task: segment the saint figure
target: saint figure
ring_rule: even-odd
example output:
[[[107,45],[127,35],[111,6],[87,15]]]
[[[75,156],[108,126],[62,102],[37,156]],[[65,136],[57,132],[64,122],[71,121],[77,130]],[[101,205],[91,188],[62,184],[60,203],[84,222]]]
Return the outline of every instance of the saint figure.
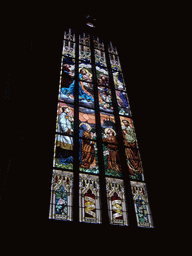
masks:
[[[121,167],[119,155],[119,152],[117,151],[118,147],[117,145],[118,143],[115,135],[116,135],[115,131],[111,128],[106,128],[105,131],[104,139],[103,140],[104,144],[107,143],[107,149],[109,153],[108,154],[108,169],[117,170],[119,172],[121,172]],[[114,144],[109,144],[112,143]]]
[[[126,119],[122,120],[122,129],[125,146],[127,146],[126,151],[126,155],[127,157],[129,170],[130,174],[134,174],[135,171],[142,173],[141,166],[140,158],[139,156],[139,152],[137,148],[136,141],[136,136],[133,125],[129,123],[130,122]]]
[[[84,139],[80,139],[79,144],[80,147],[79,152],[79,159],[80,163],[79,163],[81,168],[90,169],[94,169],[92,168],[96,167],[96,162],[94,150],[94,146],[95,142],[89,139],[93,139],[94,133],[90,131],[92,129],[90,125],[86,123],[82,123],[80,126],[80,134],[78,135]]]
[[[73,120],[73,117],[69,116],[70,110],[68,107],[62,107],[62,112],[59,116],[58,123],[58,130],[57,128],[58,133],[65,133],[71,135],[71,134],[73,131],[71,124]],[[57,134],[57,146],[60,147],[64,149],[72,150],[73,148],[73,139],[72,137],[59,134]]]
[[[83,85],[83,82],[81,81],[78,82],[79,86],[79,99],[82,100],[92,101],[93,102],[94,100],[91,94],[87,91],[86,90]],[[61,94],[67,95],[71,97],[74,97],[75,84],[75,80],[70,84],[69,88],[61,88]],[[88,80],[89,77],[86,70],[83,67],[81,70],[80,68],[79,76],[79,80],[83,80],[82,79]]]

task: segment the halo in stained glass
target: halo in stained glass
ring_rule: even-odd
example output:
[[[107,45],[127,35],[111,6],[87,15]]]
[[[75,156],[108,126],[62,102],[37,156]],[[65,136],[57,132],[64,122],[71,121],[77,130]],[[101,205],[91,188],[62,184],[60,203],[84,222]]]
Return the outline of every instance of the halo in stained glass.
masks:
[[[106,128],[108,129],[110,128],[116,136],[116,130],[115,119],[114,115],[109,113],[101,112],[100,115],[101,125],[102,139],[107,136],[106,132]]]
[[[95,111],[92,109],[84,108],[80,107],[79,112],[79,136],[80,138],[86,135],[87,138],[90,139],[96,139],[96,128],[95,115]]]
[[[123,138],[124,139],[124,143],[126,147],[134,147],[138,148],[138,143],[135,131],[133,120],[131,118],[120,116],[121,125]]]

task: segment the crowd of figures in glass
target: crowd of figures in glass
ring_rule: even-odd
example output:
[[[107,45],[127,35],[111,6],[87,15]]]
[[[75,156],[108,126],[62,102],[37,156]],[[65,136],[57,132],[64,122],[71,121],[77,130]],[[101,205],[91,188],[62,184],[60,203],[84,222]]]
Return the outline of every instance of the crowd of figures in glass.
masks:
[[[58,105],[57,119],[56,132],[55,141],[56,139],[55,148],[55,155],[54,160],[55,166],[60,168],[67,169],[73,169],[73,140],[74,118],[74,110],[72,105],[61,102],[59,102]],[[97,173],[99,172],[98,168],[97,149],[96,143],[95,138],[96,140],[95,115],[95,110],[91,109],[80,107],[79,112],[79,166],[81,171],[89,173]]]
[[[128,225],[128,213],[126,208],[125,191],[123,176],[123,168],[129,172],[131,186],[138,227],[153,227],[146,186],[143,182],[144,178],[142,164],[128,97],[120,63],[116,48],[110,44],[108,48],[109,58],[111,69],[107,64],[103,40],[102,42],[98,37],[93,39],[94,50],[91,50],[90,37],[86,32],[79,36],[79,45],[76,45],[75,39],[75,35],[70,29],[68,34],[65,32],[64,36],[60,75],[57,112],[53,164],[53,172],[51,188],[51,194],[49,218],[53,219],[68,220],[72,220],[73,171],[74,163],[74,151],[79,161],[79,221],[93,223],[101,223],[100,199],[99,172],[99,167],[98,154],[99,156],[97,145],[101,144],[103,155],[104,170],[105,174],[108,210],[110,224],[121,225]],[[74,150],[74,122],[79,128],[78,138],[79,148]],[[79,103],[78,114],[79,119],[74,121],[74,113],[77,109],[74,108],[76,88],[78,91],[78,99]],[[120,156],[118,138],[121,130],[124,144],[124,149],[125,156]],[[97,140],[96,119],[100,127],[102,141]],[[111,72],[114,89],[109,82],[109,71]],[[95,100],[94,96],[97,90],[98,106],[95,106]],[[127,167],[122,166],[122,158],[126,159]],[[116,122],[119,118],[121,129],[117,129]],[[75,55],[77,48],[78,46],[78,59]],[[118,111],[114,114],[114,108]],[[92,52],[95,56],[90,56]],[[94,73],[96,76],[94,80]]]
[[[79,76],[78,74],[79,79],[78,83],[79,101],[81,106],[94,108],[93,84],[92,83],[92,74],[90,64],[82,63],[80,64],[79,65]],[[74,75],[74,67],[73,60],[66,58],[65,57],[62,72],[61,85],[60,96],[60,100],[65,102],[68,103],[74,103],[75,84]]]
[[[143,227],[153,227],[153,223],[150,208],[148,200],[147,189],[147,188],[145,183],[143,183],[131,181],[131,185],[133,196],[134,203],[138,226]]]

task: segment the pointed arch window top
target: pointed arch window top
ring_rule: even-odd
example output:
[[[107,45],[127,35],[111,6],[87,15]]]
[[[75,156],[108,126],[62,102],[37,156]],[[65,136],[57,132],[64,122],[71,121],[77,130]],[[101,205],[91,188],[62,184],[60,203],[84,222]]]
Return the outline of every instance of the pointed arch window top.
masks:
[[[64,39],[67,40],[75,42],[75,31],[71,31],[70,27],[69,29],[69,33],[68,34],[65,30],[64,33]]]

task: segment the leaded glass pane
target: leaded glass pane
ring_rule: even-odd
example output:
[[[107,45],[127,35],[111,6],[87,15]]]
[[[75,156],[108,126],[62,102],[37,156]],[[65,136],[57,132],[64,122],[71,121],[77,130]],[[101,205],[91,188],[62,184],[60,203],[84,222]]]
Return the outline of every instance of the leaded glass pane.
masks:
[[[112,55],[110,54],[109,56],[112,69],[117,72],[118,70],[118,72],[122,72],[120,63],[118,55]]]
[[[55,134],[55,142],[54,151],[53,166],[56,167],[64,169],[68,169],[72,170],[73,168],[73,137],[60,134]]]
[[[92,81],[92,64],[81,61],[79,61],[79,80],[81,80],[91,83]]]
[[[124,184],[123,180],[119,179],[110,178],[106,178],[107,199],[108,205],[108,211],[110,222],[110,224],[123,225],[128,225],[127,213],[125,199]]]
[[[80,60],[87,63],[91,63],[91,52],[90,47],[83,45],[79,45],[79,60]]]
[[[61,102],[58,102],[57,118],[56,123],[56,132],[59,133],[71,135],[73,135],[74,123],[74,110],[73,105]]]
[[[127,93],[122,91],[116,90],[115,90],[117,102],[118,105],[119,115],[122,115],[131,116],[130,106],[129,101],[127,95]]]
[[[86,134],[82,137],[85,139],[79,139],[79,170],[82,172],[98,174],[99,173],[98,160],[97,151],[98,151],[96,142],[93,140],[87,139],[87,137],[90,137],[89,134]]]
[[[136,148],[126,147],[125,150],[126,159],[128,167],[129,172],[129,176],[131,180],[143,181],[144,180],[144,176],[143,172],[142,163],[140,157],[139,150]]]
[[[146,227],[153,228],[153,222],[151,214],[150,207],[148,199],[147,190],[146,184],[144,183],[139,182],[131,181],[131,185],[134,203],[137,220],[137,225],[140,227]]]
[[[96,49],[94,50],[95,58],[95,64],[98,66],[102,66],[107,67],[106,59],[105,56],[105,52],[104,52],[100,50]]]
[[[134,126],[133,121],[131,118],[125,117],[120,116],[120,117],[122,132],[123,137],[125,146],[128,147],[137,148],[138,146],[137,138],[136,135]]]
[[[84,108],[80,107],[79,112],[79,136],[80,138],[95,139],[96,137],[96,130],[95,115],[95,111],[92,109]]]
[[[100,200],[100,192],[99,177],[94,175],[82,174],[80,172],[79,177],[79,221],[81,222],[96,223],[101,223],[101,219]]]
[[[103,67],[96,66],[96,74],[98,86],[109,86],[109,74],[107,69]]]
[[[108,44],[108,52],[111,54],[119,55],[118,54],[116,47],[113,47],[112,43],[111,41],[109,46]]]
[[[105,175],[107,176],[118,177],[122,177],[122,167],[120,159],[120,154],[118,148],[117,141],[113,141],[117,143],[116,144],[112,144],[108,143],[107,142],[111,140],[111,138],[115,137],[110,134],[108,138],[104,138],[103,153],[104,165],[105,171]]]
[[[72,200],[73,192],[73,173],[65,171],[57,170],[53,170],[51,188],[50,208],[49,213],[49,219],[62,220],[72,220],[72,208],[73,204]]]
[[[125,85],[122,73],[117,72],[116,70],[112,70],[114,85],[115,85],[115,89],[117,89],[121,91],[126,91],[126,85]]]
[[[116,137],[116,133],[115,118],[113,114],[110,114],[105,112],[101,112],[100,115],[101,125],[102,139],[103,139],[108,136],[107,135],[108,132],[112,132],[114,137]],[[111,143],[113,143],[112,140]]]
[[[62,55],[63,55],[67,57],[75,58],[75,50],[76,44],[73,42],[67,40],[63,40],[63,46]]]
[[[67,40],[74,42],[75,42],[75,31],[71,31],[70,27],[69,30],[69,32],[65,31],[64,32],[64,39]]]
[[[90,35],[86,33],[81,34],[83,35],[79,35],[79,44],[84,44],[82,45],[90,46]]]
[[[111,90],[107,87],[105,87],[99,86],[98,89],[99,106],[100,110],[102,110],[109,113],[113,113],[113,108],[112,101]]]
[[[103,41],[99,39],[99,37],[96,38],[95,36],[93,41],[94,43],[94,48],[96,48],[96,49],[104,51],[104,45]]]

